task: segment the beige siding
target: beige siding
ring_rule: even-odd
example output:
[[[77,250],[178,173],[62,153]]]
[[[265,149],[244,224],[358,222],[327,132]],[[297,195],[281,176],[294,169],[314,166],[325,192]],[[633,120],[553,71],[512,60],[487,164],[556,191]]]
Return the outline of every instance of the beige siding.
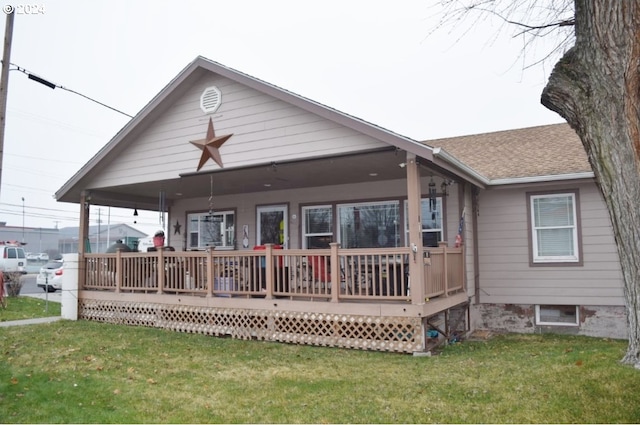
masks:
[[[527,206],[526,191],[537,191],[537,188],[492,190],[482,192],[480,196],[479,234],[480,284],[480,300],[484,303],[606,305],[623,305],[622,276],[610,224],[605,205],[595,185],[586,183],[572,186],[559,186],[558,189],[579,189],[582,238],[582,266],[567,266],[531,267],[528,243]]]
[[[117,158],[89,184],[93,187],[104,187],[175,178],[181,173],[195,172],[201,151],[188,142],[205,138],[209,117],[213,118],[216,135],[234,134],[220,149],[225,169],[269,162],[361,151],[386,146],[381,142],[296,107],[224,78],[210,74],[196,83],[157,120],[127,145]],[[214,115],[205,115],[199,108],[200,96],[205,88],[215,84],[222,91],[222,104]],[[219,168],[210,160],[201,170]]]

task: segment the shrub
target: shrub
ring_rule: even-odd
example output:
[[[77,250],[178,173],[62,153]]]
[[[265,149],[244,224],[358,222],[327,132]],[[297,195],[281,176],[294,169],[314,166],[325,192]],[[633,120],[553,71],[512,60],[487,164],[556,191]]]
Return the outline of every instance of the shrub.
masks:
[[[4,272],[4,280],[6,281],[7,295],[10,297],[18,297],[20,293],[21,289],[23,285],[22,277],[22,273],[18,272]]]

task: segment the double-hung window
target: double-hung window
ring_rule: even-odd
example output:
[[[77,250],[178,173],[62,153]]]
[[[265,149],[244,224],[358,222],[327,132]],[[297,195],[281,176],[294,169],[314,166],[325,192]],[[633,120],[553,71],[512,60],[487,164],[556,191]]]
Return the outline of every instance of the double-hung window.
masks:
[[[580,252],[577,191],[564,193],[528,194],[529,204],[532,256],[533,263],[580,263]]]
[[[187,249],[205,249],[211,247],[233,249],[235,241],[234,211],[216,211],[211,216],[208,212],[202,213],[194,213],[188,214],[188,234]]]
[[[303,207],[302,210],[304,220],[303,227],[303,248],[307,249],[322,248],[329,248],[329,243],[333,241],[333,209],[331,205],[317,206]]]

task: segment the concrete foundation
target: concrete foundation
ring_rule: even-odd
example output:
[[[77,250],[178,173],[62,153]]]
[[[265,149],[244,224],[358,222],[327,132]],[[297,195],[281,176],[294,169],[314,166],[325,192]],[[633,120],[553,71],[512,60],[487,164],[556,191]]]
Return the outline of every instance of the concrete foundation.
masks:
[[[627,339],[626,320],[626,310],[624,306],[579,306],[579,326],[535,325],[535,305],[509,304],[478,304],[472,306],[471,313],[472,329],[487,329],[498,332],[533,333],[559,333],[619,339]]]

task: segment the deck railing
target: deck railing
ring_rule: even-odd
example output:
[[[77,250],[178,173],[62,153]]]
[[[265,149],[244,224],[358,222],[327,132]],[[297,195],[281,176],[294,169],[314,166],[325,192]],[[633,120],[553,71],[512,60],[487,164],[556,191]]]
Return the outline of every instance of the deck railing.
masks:
[[[279,250],[268,244],[263,251],[169,251],[161,249],[156,252],[142,253],[84,254],[85,270],[81,287],[88,290],[109,290],[117,292],[140,292],[164,294],[187,294],[199,296],[246,297],[288,297],[292,299],[338,301],[342,300],[397,301],[411,302],[411,286],[418,284],[410,279],[409,262],[413,255],[409,248],[359,249],[341,249],[338,244],[332,244],[331,248],[309,250],[295,249]],[[445,296],[463,288],[463,249],[442,247],[425,249],[424,284],[425,297]]]

